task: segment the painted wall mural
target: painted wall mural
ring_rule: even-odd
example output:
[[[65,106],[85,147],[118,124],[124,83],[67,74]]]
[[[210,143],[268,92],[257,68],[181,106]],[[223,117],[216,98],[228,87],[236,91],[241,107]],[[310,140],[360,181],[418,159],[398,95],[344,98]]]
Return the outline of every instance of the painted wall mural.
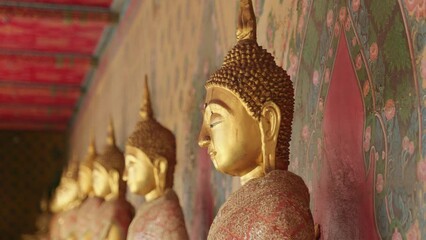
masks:
[[[311,204],[315,221],[322,225],[322,239],[426,239],[426,131],[422,128],[426,123],[426,23],[426,5],[423,0],[393,0],[389,1],[371,0],[253,0],[258,22],[258,42],[274,55],[277,63],[287,70],[294,83],[296,96],[294,125],[291,146],[290,169],[303,177],[311,193]],[[178,162],[175,177],[175,187],[183,207],[188,228],[192,239],[204,239],[215,214],[228,195],[240,186],[237,180],[223,175],[214,170],[206,153],[198,148],[197,141],[201,118],[200,110],[204,97],[204,82],[213,71],[221,65],[224,56],[235,42],[235,25],[238,1],[221,0],[211,1],[177,0],[172,8],[166,1],[150,0],[143,1],[133,0],[111,44],[102,58],[91,89],[80,110],[72,131],[71,148],[73,153],[83,156],[89,139],[90,129],[94,129],[99,149],[104,145],[108,116],[114,117],[118,143],[122,147],[137,121],[143,77],[147,72],[150,81],[154,108],[157,119],[173,131],[177,136]]]
[[[424,23],[423,10],[423,1],[393,1],[351,0],[347,1],[315,1],[306,3],[309,14],[304,35],[291,46],[299,59],[294,80],[296,87],[296,120],[294,126],[292,149],[292,169],[304,176],[309,185],[313,198],[312,204],[315,220],[323,225],[323,238],[330,239],[421,239],[426,237],[425,192],[426,188],[424,160],[425,154],[422,150],[422,134],[423,89],[421,76],[422,72],[422,50],[426,42],[419,35]],[[303,10],[298,22],[303,21]]]

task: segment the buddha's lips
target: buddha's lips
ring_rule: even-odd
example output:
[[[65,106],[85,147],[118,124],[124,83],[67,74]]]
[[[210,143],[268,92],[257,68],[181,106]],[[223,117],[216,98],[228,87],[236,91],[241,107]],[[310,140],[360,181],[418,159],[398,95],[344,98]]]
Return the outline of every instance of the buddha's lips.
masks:
[[[218,153],[216,151],[212,150],[208,150],[208,153],[211,159],[215,158],[213,157]]]

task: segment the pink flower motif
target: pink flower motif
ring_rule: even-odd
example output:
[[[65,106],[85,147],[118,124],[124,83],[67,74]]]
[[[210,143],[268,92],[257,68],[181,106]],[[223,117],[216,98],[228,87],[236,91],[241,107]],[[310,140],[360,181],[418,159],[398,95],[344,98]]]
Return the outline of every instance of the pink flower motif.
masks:
[[[413,13],[413,12],[417,6],[418,2],[420,1],[418,0],[404,0],[406,8],[407,8],[408,12]]]
[[[355,36],[353,37],[351,43],[352,41],[352,46],[356,46],[357,42],[357,40]]]
[[[346,8],[347,7],[341,7],[339,13],[339,21],[343,24],[346,20],[347,15]]]
[[[337,22],[336,21],[334,28],[334,36],[337,37],[339,35],[340,31],[340,24]]]
[[[365,98],[368,94],[370,89],[370,85],[368,80],[367,79],[364,83],[363,88],[363,94]]]
[[[396,229],[395,227],[394,232],[392,236],[392,240],[403,240],[402,236],[399,232],[397,228]]]
[[[300,34],[303,32],[305,23],[304,24],[305,19],[303,15],[302,14],[299,18],[298,24],[297,27],[297,32]]]
[[[377,60],[378,54],[378,46],[376,42],[374,42],[370,47],[369,54],[370,52],[370,60],[373,61]]]
[[[323,147],[322,146],[322,142],[321,138],[318,138],[317,141],[317,152],[320,157],[322,154]]]
[[[388,121],[394,118],[396,110],[395,105],[395,103],[393,99],[388,99],[386,102],[384,112],[385,112],[385,116]]]
[[[356,12],[359,10],[361,2],[360,4],[360,0],[352,0],[352,9],[355,13]]]
[[[322,98],[319,99],[318,108],[320,112],[323,112],[324,110],[324,103]]]
[[[405,136],[402,141],[402,147],[404,151],[407,151],[408,149],[410,140],[409,139],[407,136]]]
[[[325,74],[324,79],[325,83],[329,83],[330,81],[330,69],[328,68],[325,69]]]
[[[294,157],[296,158],[291,162],[292,169],[294,170],[298,170],[299,166],[299,162],[298,157]]]
[[[376,189],[377,193],[381,193],[383,191],[384,185],[384,181],[383,176],[382,174],[378,174],[376,180]]]
[[[313,81],[314,86],[318,86],[319,84],[319,73],[316,69],[313,73],[312,81]]]
[[[365,131],[363,146],[365,152],[366,152],[370,149],[371,135],[371,128],[372,127],[368,126]]]
[[[417,177],[419,181],[424,181],[422,182],[426,183],[426,160],[424,159],[420,161],[417,164]]]
[[[356,70],[360,70],[362,68],[363,60],[362,62],[362,57],[360,53],[358,53],[358,55],[356,57],[355,62],[355,66]]]
[[[308,2],[307,0],[303,0],[302,3],[302,14],[300,15],[305,16],[306,16],[308,8],[309,7]]]
[[[406,236],[407,240],[419,240],[421,239],[421,235],[419,227],[419,224],[417,220],[416,220],[414,224],[412,224],[408,231]]]
[[[416,20],[418,21],[422,20],[425,16],[425,7],[426,9],[424,1],[420,1],[422,0],[418,1],[418,3],[416,11],[415,10]]]
[[[302,140],[303,138],[304,142],[308,142],[309,138],[309,133],[310,135],[309,131],[309,127],[310,126],[306,125],[302,128]]]
[[[413,141],[410,141],[408,147],[408,153],[411,155],[413,155],[415,150],[415,146]]]
[[[333,55],[333,48],[330,47],[328,51],[328,56],[330,59]]]
[[[351,22],[349,17],[348,17],[345,22],[344,24],[346,32],[347,31],[349,31],[351,27]]]
[[[298,59],[297,55],[292,52],[290,52],[290,66],[287,72],[289,76],[295,76],[297,71],[298,63]]]
[[[371,139],[371,126],[368,126],[365,131],[365,138]]]
[[[330,28],[332,26],[333,22],[334,14],[333,15],[333,10],[329,10],[327,13],[326,23],[328,28]]]

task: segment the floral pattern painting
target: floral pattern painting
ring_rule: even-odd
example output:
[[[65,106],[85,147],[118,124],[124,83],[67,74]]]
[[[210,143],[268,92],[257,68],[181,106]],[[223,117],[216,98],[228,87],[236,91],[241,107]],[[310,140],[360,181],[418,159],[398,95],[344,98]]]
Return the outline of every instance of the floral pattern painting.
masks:
[[[356,0],[336,1],[313,1],[309,3],[310,12],[303,36],[290,47],[300,57],[293,79],[296,89],[296,108],[291,151],[292,170],[304,176],[313,197],[312,204],[314,215],[329,216],[329,218],[317,217],[318,223],[325,225],[322,231],[324,239],[367,239],[362,237],[389,239],[421,239],[426,237],[426,217],[425,213],[426,193],[426,183],[424,179],[424,136],[422,128],[423,101],[422,54],[426,41],[418,37],[424,27],[423,1],[390,1]],[[324,111],[333,115],[342,113],[341,108],[354,108],[350,103],[334,109],[326,108],[336,106],[326,101],[352,102],[349,92],[338,98],[331,98],[330,86],[341,80],[329,77],[343,68],[346,70],[343,79],[349,78],[352,71],[356,73],[358,86],[350,90],[358,92],[363,104],[364,113],[347,121],[351,121],[350,128],[359,119],[363,124],[362,138],[357,142],[341,142],[336,146],[326,146],[330,136],[323,131],[331,126],[345,140],[345,131],[339,129],[346,123],[338,121],[324,122]],[[334,227],[340,225],[343,218],[326,212],[339,209],[339,204],[344,203],[346,208],[353,205],[350,200],[357,201],[367,194],[368,204],[358,213],[350,213],[344,221],[358,223],[350,225],[344,230],[335,230]],[[340,203],[331,201],[327,207],[315,207],[326,194],[322,192],[342,185],[341,189],[350,188],[350,192],[341,191],[332,195],[329,199],[341,199]],[[341,160],[335,163],[339,168],[332,168],[330,174],[341,177],[325,183],[320,169],[328,165],[334,154]],[[338,64],[341,60],[337,55],[339,50],[338,43],[343,40],[352,60],[345,66]],[[363,227],[361,223],[352,219],[364,219],[370,210],[369,204],[374,214],[374,221],[370,227]],[[354,158],[343,155],[349,152],[361,152],[364,157]],[[358,164],[362,164],[364,174],[357,173],[352,166]],[[343,163],[346,157],[352,158],[350,164]],[[365,187],[355,188],[361,183],[365,183]],[[376,232],[375,237],[365,234]]]
[[[314,219],[321,227],[322,239],[426,239],[426,129],[426,74],[426,5],[423,0],[253,0],[258,25],[257,36],[259,44],[273,54],[277,64],[283,67],[291,77],[295,87],[295,111],[289,169],[303,177],[311,194],[311,205]],[[175,133],[177,140],[177,154],[178,162],[175,175],[175,188],[183,208],[188,229],[192,239],[205,239],[213,217],[230,193],[239,187],[238,179],[223,175],[214,169],[206,153],[197,146],[204,95],[204,83],[211,73],[221,65],[225,54],[235,43],[235,28],[239,1],[220,0],[212,1],[178,0],[173,2],[149,0],[143,1],[133,0],[108,49],[101,59],[90,90],[81,107],[72,130],[71,150],[78,155],[84,155],[91,130],[95,132],[99,150],[104,145],[108,116],[114,117],[118,143],[122,149],[138,118],[143,76],[148,73],[155,114],[158,120]]]

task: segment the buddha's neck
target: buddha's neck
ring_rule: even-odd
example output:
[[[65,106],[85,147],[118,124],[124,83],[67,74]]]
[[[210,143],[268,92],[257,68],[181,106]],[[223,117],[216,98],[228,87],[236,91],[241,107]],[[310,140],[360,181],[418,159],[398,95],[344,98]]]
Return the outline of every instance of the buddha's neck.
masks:
[[[161,192],[156,188],[144,196],[145,197],[145,201],[148,202],[152,201],[156,199],[157,199],[163,195],[163,193]]]
[[[262,166],[258,166],[252,170],[248,173],[240,177],[241,186],[247,183],[249,181],[253,179],[265,176],[265,174]]]

